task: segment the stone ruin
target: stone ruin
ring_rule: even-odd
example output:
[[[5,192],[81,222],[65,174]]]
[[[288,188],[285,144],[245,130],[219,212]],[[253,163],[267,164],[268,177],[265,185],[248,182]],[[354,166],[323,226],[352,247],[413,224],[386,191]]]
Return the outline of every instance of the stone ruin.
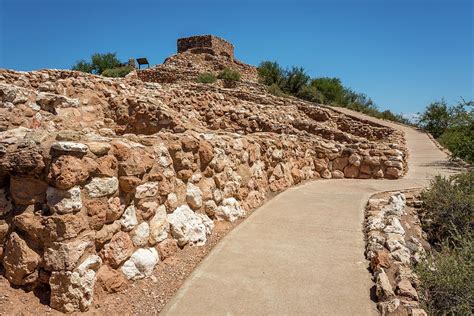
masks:
[[[46,70],[27,72],[0,70],[0,271],[12,285],[29,290],[39,288],[48,294],[51,307],[64,312],[86,311],[93,302],[95,288],[111,292],[121,290],[134,280],[150,276],[157,263],[171,255],[170,248],[204,245],[216,221],[233,221],[244,216],[263,203],[270,192],[278,192],[302,182],[315,179],[344,178],[400,178],[406,171],[406,152],[402,133],[390,128],[343,114],[330,108],[296,99],[273,96],[251,74],[257,71],[251,66],[227,60],[226,62],[246,70],[248,74],[235,89],[223,88],[220,82],[211,85],[199,84],[192,79],[165,83],[148,82],[136,72],[126,78],[114,79],[72,71]],[[212,68],[224,60],[206,52],[197,54],[186,51],[170,58],[160,69],[168,69],[169,73]]]
[[[221,56],[234,60],[234,48],[232,44],[221,38],[211,35],[202,35],[200,36],[196,36],[184,38],[177,39],[177,49],[178,53],[183,53],[187,51],[193,53],[199,54],[204,53],[213,55],[217,56]]]

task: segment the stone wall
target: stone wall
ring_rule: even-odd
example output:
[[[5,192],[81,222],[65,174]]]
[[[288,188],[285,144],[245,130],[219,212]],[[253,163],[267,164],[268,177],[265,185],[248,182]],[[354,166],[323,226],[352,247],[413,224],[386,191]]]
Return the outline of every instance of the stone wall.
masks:
[[[204,35],[200,36],[196,36],[184,38],[177,39],[177,53],[183,53],[187,51],[198,53],[207,53],[218,56],[223,56],[228,58],[232,60],[234,59],[234,48],[232,44],[221,38],[211,35]]]
[[[270,95],[258,84],[242,83],[235,90],[186,82],[170,85],[145,82],[132,78],[112,79],[70,71],[49,70],[33,72],[18,72],[1,70],[0,77],[0,261],[11,284],[29,289],[39,288],[50,294],[51,307],[65,312],[84,311],[92,304],[95,287],[99,286],[108,291],[120,291],[134,280],[149,276],[158,263],[179,247],[204,244],[217,221],[233,221],[261,205],[269,193],[277,192],[307,180],[335,178],[400,178],[406,170],[406,155],[401,134],[390,128],[358,120],[329,109],[291,98],[280,98]]]

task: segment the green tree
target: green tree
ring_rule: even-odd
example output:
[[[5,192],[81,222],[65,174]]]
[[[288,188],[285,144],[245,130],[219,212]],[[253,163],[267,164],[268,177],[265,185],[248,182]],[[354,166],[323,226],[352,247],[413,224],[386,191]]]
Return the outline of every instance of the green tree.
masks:
[[[420,115],[418,123],[423,129],[431,134],[436,138],[440,137],[447,129],[450,123],[450,112],[447,104],[444,98],[443,100],[434,102],[429,105],[424,112]]]
[[[277,62],[263,61],[258,67],[258,73],[260,82],[268,86],[275,84],[281,87],[285,76],[284,71]]]
[[[323,98],[322,102],[326,104],[335,104],[340,106],[344,106],[348,104],[346,97],[346,91],[340,79],[336,78],[322,77],[320,78],[316,78],[311,81],[311,85],[315,87],[319,91]]]
[[[310,78],[302,67],[293,67],[290,69],[285,71],[285,78],[283,86],[283,91],[293,95],[298,95],[303,88],[309,83]]]
[[[80,60],[74,65],[73,65],[72,69],[84,72],[96,74],[102,74],[106,69],[110,69],[117,68],[121,67],[121,61],[116,57],[116,53],[106,53],[102,54],[96,53],[91,56],[91,61],[89,62],[84,60]]]

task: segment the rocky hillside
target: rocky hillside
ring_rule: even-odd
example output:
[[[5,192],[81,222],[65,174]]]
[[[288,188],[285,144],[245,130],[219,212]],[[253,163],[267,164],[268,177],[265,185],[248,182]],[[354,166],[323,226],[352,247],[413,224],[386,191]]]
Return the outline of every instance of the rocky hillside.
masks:
[[[73,71],[45,70],[30,72],[0,70],[0,257],[4,275],[11,284],[28,289],[40,287],[49,293],[51,306],[63,312],[84,311],[91,305],[96,279],[113,291],[116,284],[124,284],[149,275],[168,246],[204,245],[216,221],[233,221],[262,204],[270,192],[277,192],[306,180],[322,178],[400,178],[406,171],[406,155],[401,134],[393,129],[344,115],[332,109],[291,98],[282,98],[271,95],[256,80],[256,69],[235,60],[205,52],[186,52],[171,57],[161,66],[133,73],[124,79],[112,79]],[[195,83],[195,78],[203,71],[217,72],[226,67],[240,70],[244,79],[235,88],[224,88],[220,81],[210,85]]]

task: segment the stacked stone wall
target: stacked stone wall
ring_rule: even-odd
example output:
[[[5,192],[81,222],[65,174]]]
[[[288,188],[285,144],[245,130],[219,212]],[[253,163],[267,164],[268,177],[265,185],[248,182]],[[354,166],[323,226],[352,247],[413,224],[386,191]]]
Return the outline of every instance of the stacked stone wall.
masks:
[[[209,35],[204,35],[200,36],[196,36],[178,39],[177,44],[177,53],[183,53],[187,51],[199,53],[209,53],[218,56],[223,56],[231,59],[232,61],[234,58],[234,48],[232,44],[228,42],[221,38],[215,36]]]

